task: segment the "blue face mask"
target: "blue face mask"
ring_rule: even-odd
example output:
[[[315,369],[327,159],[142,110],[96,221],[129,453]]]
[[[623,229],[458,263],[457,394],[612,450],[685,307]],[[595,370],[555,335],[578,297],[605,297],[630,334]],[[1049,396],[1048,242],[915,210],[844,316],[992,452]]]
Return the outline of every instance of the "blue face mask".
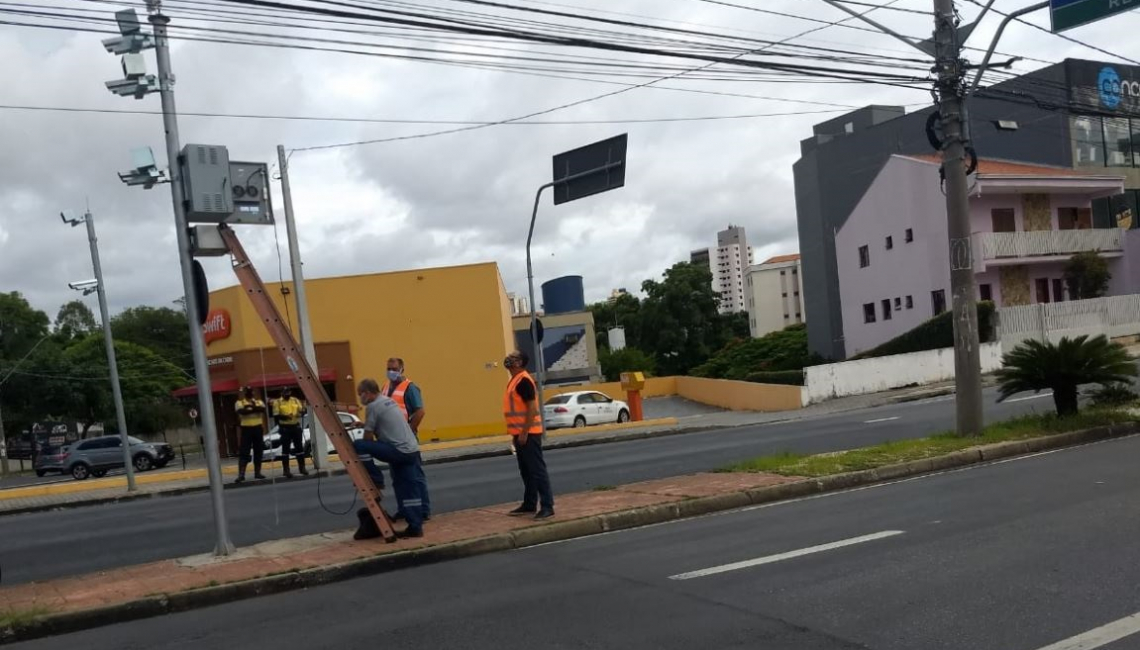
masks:
[[[399,379],[402,373],[398,371],[388,370],[387,372],[387,376],[390,381],[395,381]]]

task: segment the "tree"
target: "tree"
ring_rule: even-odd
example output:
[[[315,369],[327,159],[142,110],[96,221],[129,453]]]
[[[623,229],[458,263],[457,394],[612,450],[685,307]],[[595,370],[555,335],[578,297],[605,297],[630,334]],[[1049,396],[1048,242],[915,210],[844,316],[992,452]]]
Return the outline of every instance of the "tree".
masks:
[[[112,333],[116,341],[129,342],[146,347],[165,360],[180,368],[187,369],[192,366],[192,356],[189,337],[189,330],[185,313],[173,309],[142,306],[130,308],[111,318]]]
[[[85,303],[79,300],[74,300],[65,304],[60,308],[54,324],[54,332],[64,346],[85,338],[96,330],[97,324],[93,312]]]
[[[711,272],[706,268],[681,261],[665,272],[663,281],[646,280],[641,287],[647,297],[641,302],[641,320],[640,343],[642,349],[652,353],[656,358],[659,371],[663,374],[685,374],[692,368],[706,361],[713,352],[721,348],[727,341],[722,319],[718,312],[719,294],[713,290]]]
[[[594,317],[598,348],[608,348],[608,330],[615,327],[623,327],[625,334],[627,347],[641,348],[640,328],[641,324],[641,301],[635,296],[628,294],[622,294],[614,300],[595,303],[588,307]]]
[[[1109,270],[1107,261],[1095,251],[1086,251],[1074,255],[1067,264],[1064,270],[1064,277],[1072,300],[1099,298],[1105,295],[1112,276]]]
[[[747,339],[751,338],[750,318],[748,312],[734,312],[722,315],[723,326],[726,330],[725,335],[730,339]]]
[[[1137,375],[1137,369],[1124,348],[1102,335],[1091,339],[1085,335],[1074,339],[1064,338],[1057,344],[1032,340],[1025,342],[1003,357],[1003,368],[995,374],[1001,384],[999,402],[1021,392],[1051,389],[1058,417],[1075,415],[1079,409],[1078,401],[1079,387],[1085,384],[1098,384],[1105,386],[1128,382]]]
[[[38,342],[49,334],[49,318],[44,312],[34,309],[18,291],[9,293],[0,293],[0,362],[15,362],[35,346]]]
[[[172,401],[171,392],[185,382],[182,371],[147,348],[130,342],[116,340],[115,349],[128,429],[132,431],[150,432],[169,426]],[[82,423],[83,437],[94,423],[104,422],[112,429],[116,420],[104,342],[101,336],[92,335],[69,348],[65,353],[73,384],[61,400],[61,405],[70,417]]]
[[[656,366],[655,359],[638,348],[627,347],[617,351],[612,351],[607,348],[599,349],[599,360],[603,374],[607,381],[619,381],[621,373],[635,371],[645,372],[647,376],[654,373]]]
[[[807,366],[822,362],[821,358],[809,352],[806,327],[801,323],[756,339],[734,340],[721,349],[705,363],[693,369],[692,374],[703,377],[744,380],[755,373],[800,370]]]

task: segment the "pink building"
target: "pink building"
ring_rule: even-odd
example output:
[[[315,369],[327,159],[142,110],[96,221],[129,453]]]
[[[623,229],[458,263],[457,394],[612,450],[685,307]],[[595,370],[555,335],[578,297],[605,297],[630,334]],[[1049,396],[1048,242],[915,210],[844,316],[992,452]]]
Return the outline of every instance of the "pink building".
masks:
[[[1109,294],[1140,293],[1140,230],[1093,227],[1091,201],[1123,192],[1123,177],[1089,174],[1070,169],[983,160],[970,180],[973,267],[975,271],[978,299],[994,301],[998,307],[1068,300],[1062,268],[1074,252],[1097,251],[1108,260],[1113,277]],[[855,355],[900,335],[950,307],[949,248],[944,195],[940,191],[939,164],[935,156],[891,156],[835,238],[846,354]]]

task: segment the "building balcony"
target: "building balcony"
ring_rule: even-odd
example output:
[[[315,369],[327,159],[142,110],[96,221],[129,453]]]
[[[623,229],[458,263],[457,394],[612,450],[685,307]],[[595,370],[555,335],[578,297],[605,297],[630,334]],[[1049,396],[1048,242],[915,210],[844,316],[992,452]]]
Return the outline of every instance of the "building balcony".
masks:
[[[998,265],[1011,262],[1053,261],[1082,252],[1095,251],[1110,256],[1117,256],[1122,253],[1124,245],[1124,232],[1118,228],[1099,229],[1023,231],[1019,232],[1001,232],[973,233],[974,259],[983,266],[987,263]]]

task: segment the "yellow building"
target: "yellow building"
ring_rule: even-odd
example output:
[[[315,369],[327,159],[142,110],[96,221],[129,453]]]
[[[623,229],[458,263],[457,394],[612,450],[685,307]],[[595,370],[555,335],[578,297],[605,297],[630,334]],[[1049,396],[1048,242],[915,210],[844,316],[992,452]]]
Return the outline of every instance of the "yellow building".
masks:
[[[423,442],[505,433],[502,417],[502,390],[508,378],[501,361],[514,345],[510,307],[496,263],[482,264],[306,280],[307,298],[320,379],[340,410],[357,411],[356,383],[367,376],[383,383],[388,357],[404,358],[408,375],[423,391],[427,416],[419,432]],[[272,396],[294,381],[242,287],[234,286],[211,293],[208,319],[204,328],[223,455],[236,454],[237,431],[234,406],[239,387],[249,385]],[[267,284],[267,291],[297,333],[292,282]],[[192,386],[175,393],[191,399],[196,393]]]

